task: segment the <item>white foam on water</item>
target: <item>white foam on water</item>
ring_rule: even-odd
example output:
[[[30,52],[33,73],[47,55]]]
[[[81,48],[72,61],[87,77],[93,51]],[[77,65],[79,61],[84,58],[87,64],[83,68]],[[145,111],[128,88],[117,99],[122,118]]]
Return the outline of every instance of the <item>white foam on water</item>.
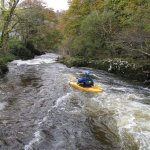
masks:
[[[1,103],[0,104],[0,112],[2,110],[6,107],[7,103],[8,102],[3,102]]]
[[[47,121],[48,117],[46,116],[42,119],[43,120],[38,123],[39,126],[43,123]]]
[[[108,111],[112,112],[112,117],[116,120],[117,124],[117,127],[119,131],[119,135],[122,140],[122,141],[127,140],[124,136],[125,132],[133,137],[135,141],[138,145],[140,150],[149,150],[150,148],[150,109],[149,105],[143,104],[135,100],[139,100],[144,99],[144,98],[142,94],[135,93],[131,94],[125,93],[117,93],[119,94],[112,93],[108,93],[104,91],[104,92],[99,94],[97,97],[94,97],[88,102],[92,104],[87,104],[88,106],[88,110],[97,115],[100,111],[106,111],[106,113],[110,113]],[[125,89],[120,89],[123,90],[127,90]],[[94,103],[97,102],[99,103]]]
[[[10,63],[16,64],[17,66],[26,65],[36,65],[43,64],[46,63],[44,64],[53,63],[55,62],[55,59],[52,59],[48,58],[50,59],[46,58],[47,59],[41,58],[35,58],[35,59],[23,61],[24,60],[16,60]]]
[[[40,131],[36,131],[34,134],[34,138],[30,141],[28,145],[25,145],[24,150],[33,150],[33,147],[32,146],[37,143],[38,144],[41,140],[42,139],[41,132]]]
[[[67,93],[67,94],[57,99],[55,105],[52,107],[54,108],[58,107],[61,103],[71,96],[71,93]]]
[[[58,55],[47,53],[47,54],[35,57],[34,59],[28,60],[15,60],[10,63],[13,64],[14,64],[18,66],[25,65],[34,65],[45,64],[52,63],[56,62],[56,58],[60,55]]]
[[[118,91],[123,91],[124,92],[128,90],[124,87],[112,87],[110,88]]]
[[[147,148],[145,149],[145,147],[149,147],[150,145],[149,140],[150,142],[150,130],[145,127],[142,125],[144,121],[144,125],[148,124],[150,123],[148,119],[149,117],[150,119],[150,109],[148,105],[142,104],[134,101],[130,101],[126,103],[125,103],[121,106],[118,109],[117,125],[119,129],[119,132],[121,137],[124,136],[124,131],[128,132],[129,134],[133,136],[135,141],[136,141],[138,145],[141,150],[148,150]],[[143,132],[147,132],[145,133],[149,136],[147,136],[143,138]],[[128,96],[125,98],[129,98]]]

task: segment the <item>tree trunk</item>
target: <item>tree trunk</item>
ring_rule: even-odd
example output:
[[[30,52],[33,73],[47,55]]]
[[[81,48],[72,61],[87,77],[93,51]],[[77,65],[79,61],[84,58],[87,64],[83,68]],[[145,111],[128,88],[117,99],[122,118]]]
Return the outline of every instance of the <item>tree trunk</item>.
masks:
[[[1,43],[1,47],[3,52],[6,52],[7,50],[7,45],[9,33],[8,28],[11,22],[12,17],[14,13],[16,7],[19,1],[20,0],[14,0],[11,8],[10,9],[8,16],[7,14],[5,21],[4,19],[4,24],[2,28]],[[4,0],[0,1],[2,2]]]

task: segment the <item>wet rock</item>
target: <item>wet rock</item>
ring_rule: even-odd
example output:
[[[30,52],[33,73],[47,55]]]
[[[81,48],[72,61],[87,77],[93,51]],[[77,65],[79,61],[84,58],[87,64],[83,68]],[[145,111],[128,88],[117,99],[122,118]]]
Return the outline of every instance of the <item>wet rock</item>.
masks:
[[[144,72],[146,75],[146,80],[144,82],[144,86],[150,88],[150,71],[144,71]]]
[[[150,80],[145,80],[144,82],[144,86],[148,87],[149,89],[150,87]]]

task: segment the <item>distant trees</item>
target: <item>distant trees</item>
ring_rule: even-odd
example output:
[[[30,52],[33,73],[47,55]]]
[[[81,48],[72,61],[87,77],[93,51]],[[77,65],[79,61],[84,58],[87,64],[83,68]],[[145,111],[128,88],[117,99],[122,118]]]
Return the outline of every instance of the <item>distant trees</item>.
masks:
[[[19,43],[15,41],[20,41],[24,45],[26,45],[29,40],[35,47],[37,47],[42,50],[51,49],[57,49],[58,46],[62,39],[62,36],[60,32],[57,28],[57,21],[58,23],[57,14],[52,9],[48,8],[46,8],[44,3],[40,0],[24,0],[20,3],[19,4],[19,0],[12,0],[5,2],[3,1],[5,0],[1,0],[1,7],[0,20],[1,18],[0,27],[0,43],[1,51],[6,51],[8,48],[8,43],[11,39],[11,47],[14,40],[15,43]]]
[[[0,46],[3,51],[7,49],[9,39],[14,38],[20,41],[25,44],[29,41],[33,42],[35,47],[42,49],[56,49],[62,42],[61,48],[63,52],[69,55],[79,56],[94,57],[98,57],[102,56],[109,57],[109,56],[113,57],[136,57],[137,55],[146,57],[150,56],[150,0],[135,0],[131,1],[127,0],[114,0],[116,1],[108,0],[107,1],[101,0],[69,0],[68,2],[70,7],[67,11],[59,12],[55,13],[52,9],[46,8],[44,3],[40,0],[24,0],[18,5],[19,0],[12,0],[5,2],[1,0],[0,26],[1,34]]]
[[[31,0],[25,0],[19,5],[18,9],[17,14],[16,14],[19,21],[17,26],[15,32],[19,33],[19,36],[24,43],[26,44],[26,42],[30,40],[34,45],[40,49],[53,49],[57,47],[62,37],[60,33],[56,28],[57,21],[57,17],[54,11],[45,7],[43,2],[39,0],[29,1]]]

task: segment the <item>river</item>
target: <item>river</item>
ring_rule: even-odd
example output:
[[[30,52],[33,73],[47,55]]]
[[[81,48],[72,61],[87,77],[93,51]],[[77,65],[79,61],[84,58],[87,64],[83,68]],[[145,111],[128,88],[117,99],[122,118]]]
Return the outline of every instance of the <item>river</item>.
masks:
[[[150,90],[130,83],[116,77],[115,75],[99,70],[87,68],[75,68],[77,67],[67,68],[66,66],[55,61],[58,55],[54,54],[45,54],[34,59],[25,61],[17,60],[9,63],[9,71],[5,77],[0,82],[0,150],[150,150]],[[96,85],[100,85],[105,90],[101,93],[91,93],[74,89],[67,84],[71,80],[75,80],[75,77],[79,77],[81,72],[88,69],[92,71],[92,74],[97,77],[94,80]]]

